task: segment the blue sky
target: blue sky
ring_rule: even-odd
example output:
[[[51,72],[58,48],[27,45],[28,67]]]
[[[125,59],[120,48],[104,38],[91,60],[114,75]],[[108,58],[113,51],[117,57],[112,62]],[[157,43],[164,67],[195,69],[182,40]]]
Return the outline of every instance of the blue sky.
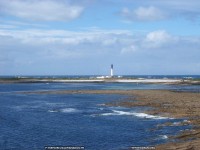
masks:
[[[146,75],[153,74],[157,75],[162,74],[200,74],[200,0],[107,0],[0,0],[0,75],[105,75],[109,74],[110,64],[114,63],[115,74],[124,75],[137,75],[142,74]]]

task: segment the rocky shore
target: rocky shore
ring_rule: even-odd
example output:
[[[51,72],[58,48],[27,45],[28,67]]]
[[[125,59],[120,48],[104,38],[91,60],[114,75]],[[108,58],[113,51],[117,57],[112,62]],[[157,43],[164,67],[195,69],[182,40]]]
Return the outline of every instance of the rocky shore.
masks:
[[[156,149],[161,150],[166,150],[164,149],[173,150],[200,150],[200,93],[196,93],[178,92],[166,90],[75,90],[71,91],[67,90],[59,91],[45,91],[29,92],[27,93],[53,94],[109,94],[117,94],[128,95],[128,98],[117,101],[114,101],[105,105],[112,106],[122,106],[126,107],[147,106],[154,108],[145,112],[153,115],[159,115],[168,117],[179,118],[187,118],[187,121],[184,122],[184,124],[189,124],[193,125],[193,129],[183,132],[179,135],[169,138],[175,139],[175,142],[168,143],[156,146]],[[170,124],[164,124],[169,126]],[[159,126],[164,126],[163,124]]]
[[[169,143],[157,146],[156,149],[162,150],[165,149],[174,150],[178,149],[183,150],[199,150],[200,148],[200,93],[189,93],[177,92],[161,90],[139,90],[137,91],[129,91],[128,93],[133,95],[134,96],[135,96],[133,100],[138,100],[136,101],[131,101],[132,97],[127,101],[123,101],[115,103],[114,104],[115,105],[128,107],[143,106],[149,106],[155,109],[153,109],[147,112],[148,114],[159,115],[177,118],[187,118],[187,121],[183,124],[192,124],[194,129],[183,132],[181,134],[171,138],[178,140],[178,143]],[[169,125],[171,124],[167,124],[165,125]]]

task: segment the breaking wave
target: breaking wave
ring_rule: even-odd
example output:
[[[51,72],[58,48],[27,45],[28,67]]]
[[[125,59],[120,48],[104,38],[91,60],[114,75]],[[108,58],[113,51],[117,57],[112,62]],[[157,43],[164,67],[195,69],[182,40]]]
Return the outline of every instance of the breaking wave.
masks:
[[[49,110],[47,111],[53,113],[58,112],[67,113],[71,113],[78,112],[78,110],[73,108],[64,108],[62,109],[55,109]]]
[[[168,139],[168,136],[166,135],[160,135],[160,139],[164,139],[162,140]]]
[[[60,112],[69,113],[77,112],[79,110],[72,108],[65,108],[60,110],[62,111]]]
[[[120,115],[124,115],[135,116],[140,118],[155,119],[171,119],[171,118],[159,116],[151,115],[144,113],[130,112],[121,111],[117,110],[112,110],[112,112],[110,113],[104,113],[99,115],[102,116],[110,116],[115,115],[113,116]]]

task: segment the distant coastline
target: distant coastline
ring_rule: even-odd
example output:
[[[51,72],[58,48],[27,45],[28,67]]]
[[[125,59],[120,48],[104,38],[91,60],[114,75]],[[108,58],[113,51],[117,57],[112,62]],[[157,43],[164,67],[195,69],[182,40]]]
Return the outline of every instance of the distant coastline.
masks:
[[[51,76],[47,77],[43,76],[23,76],[25,77],[17,76],[18,77],[12,76],[4,76],[0,77],[0,83],[57,83],[103,83],[107,82],[118,83],[143,83],[162,84],[200,84],[200,76],[195,76],[195,78],[191,77],[177,76],[171,76],[171,78],[167,76],[140,76],[128,76],[122,77],[124,76],[111,77],[103,76],[97,77],[99,76],[93,76],[95,77],[89,76],[71,76],[67,77],[61,76],[55,77]]]

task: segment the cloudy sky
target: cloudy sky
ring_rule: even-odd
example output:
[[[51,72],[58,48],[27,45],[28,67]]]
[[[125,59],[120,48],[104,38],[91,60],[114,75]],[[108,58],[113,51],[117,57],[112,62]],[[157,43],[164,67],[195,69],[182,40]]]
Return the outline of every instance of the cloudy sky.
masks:
[[[200,74],[200,0],[0,0],[0,75],[104,75],[109,74],[110,63],[114,63],[115,74],[131,75],[170,74]]]

